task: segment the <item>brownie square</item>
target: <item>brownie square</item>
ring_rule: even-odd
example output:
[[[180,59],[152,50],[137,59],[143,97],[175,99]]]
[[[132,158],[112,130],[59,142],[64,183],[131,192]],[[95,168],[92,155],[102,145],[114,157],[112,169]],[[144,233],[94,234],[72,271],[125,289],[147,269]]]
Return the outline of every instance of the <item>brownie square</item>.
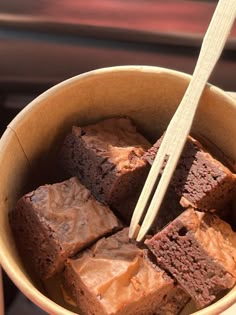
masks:
[[[148,163],[141,158],[146,150],[150,148],[151,144],[137,131],[133,123],[127,118],[113,118],[104,120],[92,125],[81,127],[73,127],[71,133],[67,135],[59,155],[60,164],[65,171],[67,176],[76,176],[90,189],[97,199],[106,204],[119,213],[124,220],[128,223],[131,216],[147,175],[149,168]]]
[[[175,278],[181,286],[192,298],[195,301],[197,308],[202,308],[213,302],[220,293],[223,293],[234,286],[236,277],[236,233],[233,232],[229,224],[220,219],[217,215],[208,212],[206,213],[188,209],[160,232],[155,235],[150,239],[145,241],[146,244],[155,256],[158,264]]]
[[[180,197],[180,203],[184,208],[193,207],[197,209],[211,210],[212,211],[216,210],[220,211],[226,208],[233,196],[233,191],[236,181],[236,176],[225,166],[221,162],[217,160],[208,152],[206,152],[200,142],[189,136],[170,184],[173,189],[171,190]],[[151,165],[161,144],[163,137],[163,135],[150,150],[143,156]]]
[[[187,302],[189,298],[182,289],[175,285],[173,280],[162,270],[153,263],[146,254],[146,251],[139,248],[128,239],[128,227],[121,231],[107,238],[100,239],[95,245],[81,253],[76,259],[68,259],[64,273],[64,286],[66,291],[71,293],[74,298],[85,315],[89,314],[104,315],[131,315],[135,314],[144,315],[149,315],[168,314],[166,310],[171,310],[172,314],[177,314]]]
[[[9,215],[10,223],[19,249],[23,254],[28,256],[28,260],[32,262],[35,269],[41,278],[45,279],[50,277],[62,270],[65,259],[73,255],[101,237],[114,231],[121,227],[120,222],[108,207],[95,200],[90,191],[86,188],[76,178],[72,178],[63,182],[50,185],[41,186],[34,191],[23,196],[18,202],[15,208]]]

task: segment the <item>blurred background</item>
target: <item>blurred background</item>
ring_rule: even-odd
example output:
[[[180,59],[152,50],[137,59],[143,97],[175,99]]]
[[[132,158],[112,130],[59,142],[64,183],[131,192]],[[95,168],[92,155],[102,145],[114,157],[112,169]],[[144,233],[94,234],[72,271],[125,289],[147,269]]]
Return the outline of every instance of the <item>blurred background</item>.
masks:
[[[0,0],[0,136],[7,124],[28,102],[53,85],[72,76],[98,68],[119,65],[137,64],[142,65],[152,65],[170,68],[192,74],[200,48],[201,42],[215,8],[217,1],[153,0],[9,0]],[[236,24],[233,29],[223,54],[211,78],[210,82],[228,91],[236,91]],[[4,274],[5,304],[9,315],[19,314],[42,314],[22,296],[19,295],[17,289]]]

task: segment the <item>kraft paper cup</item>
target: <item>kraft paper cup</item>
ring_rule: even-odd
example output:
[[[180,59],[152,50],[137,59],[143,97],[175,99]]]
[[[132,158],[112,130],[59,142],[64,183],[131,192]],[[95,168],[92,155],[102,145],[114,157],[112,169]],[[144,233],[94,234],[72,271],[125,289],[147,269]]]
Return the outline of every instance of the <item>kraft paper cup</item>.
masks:
[[[97,70],[74,77],[59,84],[42,94],[25,107],[9,125],[0,141],[0,263],[17,286],[28,298],[48,313],[53,314],[74,314],[73,311],[69,311],[56,291],[54,284],[42,286],[36,274],[32,274],[26,264],[22,262],[16,251],[8,221],[8,213],[14,206],[20,196],[41,184],[46,178],[47,171],[54,163],[58,148],[63,138],[73,124],[82,125],[95,122],[103,118],[118,116],[129,116],[134,120],[140,129],[153,141],[161,135],[167,126],[184,93],[190,79],[189,75],[162,68],[143,66],[125,66]],[[208,85],[203,94],[193,126],[193,132],[204,137],[213,143],[231,159],[236,162],[236,101],[218,88]],[[236,302],[236,291],[234,287],[228,294],[212,305],[195,314],[218,314]],[[192,312],[190,305],[186,313]]]

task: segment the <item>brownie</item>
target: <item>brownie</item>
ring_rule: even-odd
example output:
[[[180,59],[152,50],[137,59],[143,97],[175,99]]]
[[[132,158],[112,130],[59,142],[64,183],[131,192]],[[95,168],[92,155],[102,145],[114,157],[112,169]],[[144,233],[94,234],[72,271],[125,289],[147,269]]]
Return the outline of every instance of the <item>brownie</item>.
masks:
[[[18,202],[14,210],[9,215],[10,222],[19,252],[23,252],[22,256],[26,255],[41,278],[45,279],[62,270],[63,265],[66,258],[70,257],[99,238],[121,228],[119,221],[108,207],[95,200],[90,191],[75,178],[72,178],[63,182],[50,185],[41,186],[34,191],[23,196]]]
[[[71,294],[85,315],[124,315],[131,315],[135,314],[144,315],[152,315],[177,314],[187,302],[189,298],[181,288],[175,285],[174,281],[162,270],[150,260],[145,250],[140,249],[132,242],[128,239],[128,227],[121,231],[107,238],[103,238],[90,248],[84,251],[75,259],[68,259],[66,265],[64,273],[64,289]]]
[[[210,210],[212,211],[226,209],[229,202],[233,196],[233,188],[236,182],[236,176],[225,166],[219,161],[214,158],[210,153],[206,152],[200,142],[189,136],[170,184],[173,188],[173,190],[180,198],[181,196],[180,203],[185,209],[189,206],[199,209]],[[150,150],[145,154],[143,158],[152,164],[163,138],[163,135]]]
[[[124,220],[128,223],[133,211],[149,170],[148,163],[141,158],[146,150],[150,148],[151,144],[137,131],[133,123],[127,118],[113,118],[101,121],[92,125],[81,127],[73,127],[71,132],[66,137],[59,155],[60,166],[65,170],[66,176],[76,176],[90,189],[97,199],[106,204],[119,213]]]
[[[229,224],[222,220],[217,215],[207,212],[200,212],[190,208],[184,212],[177,218],[161,231],[145,242],[148,247],[156,257],[157,263],[174,277],[185,291],[190,295],[195,302],[197,308],[203,308],[215,300],[218,295],[233,287],[236,281],[236,233],[233,232]]]

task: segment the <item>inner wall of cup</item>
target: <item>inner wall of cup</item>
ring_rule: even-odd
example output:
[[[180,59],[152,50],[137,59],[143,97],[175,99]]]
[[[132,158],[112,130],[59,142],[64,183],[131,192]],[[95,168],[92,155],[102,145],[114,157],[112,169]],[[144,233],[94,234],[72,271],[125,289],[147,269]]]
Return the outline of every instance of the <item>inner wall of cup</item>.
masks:
[[[167,126],[186,89],[188,80],[185,76],[178,79],[178,75],[162,70],[157,73],[134,70],[132,71],[114,71],[85,76],[79,79],[72,80],[41,97],[34,102],[30,112],[26,112],[20,117],[21,121],[16,120],[12,125],[28,159],[35,170],[40,170],[37,174],[43,174],[51,158],[52,165],[64,136],[70,129],[73,124],[85,125],[101,119],[116,116],[129,116],[134,120],[140,130],[152,141],[159,137]],[[232,134],[236,134],[236,129],[234,121],[235,113],[235,107],[220,94],[212,88],[207,88],[203,96],[195,121],[193,131],[204,135],[221,148],[228,155],[236,161],[236,149],[234,145]],[[43,178],[38,181],[43,183]],[[31,130],[30,135],[27,130]]]

